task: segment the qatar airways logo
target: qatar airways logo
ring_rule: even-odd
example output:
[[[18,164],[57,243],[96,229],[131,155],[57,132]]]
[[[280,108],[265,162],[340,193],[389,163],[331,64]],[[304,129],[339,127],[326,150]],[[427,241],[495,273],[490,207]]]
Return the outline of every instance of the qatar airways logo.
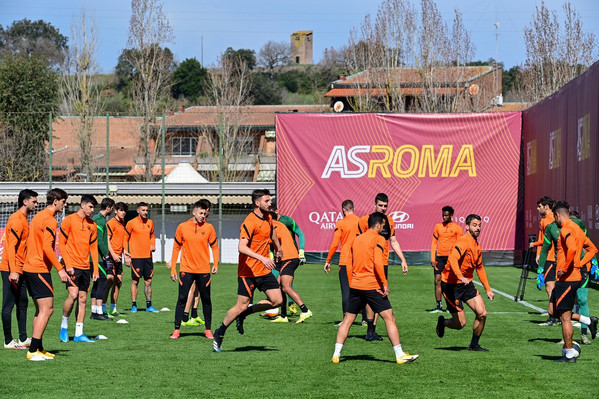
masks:
[[[342,213],[338,211],[325,211],[323,212],[311,212],[309,215],[309,220],[313,223],[319,225],[319,229],[324,230],[335,230],[335,225],[337,221],[343,219]]]
[[[389,216],[393,219],[395,227],[395,229],[414,229],[414,224],[412,223],[407,223],[410,218],[409,214],[403,211],[395,211],[389,214]]]

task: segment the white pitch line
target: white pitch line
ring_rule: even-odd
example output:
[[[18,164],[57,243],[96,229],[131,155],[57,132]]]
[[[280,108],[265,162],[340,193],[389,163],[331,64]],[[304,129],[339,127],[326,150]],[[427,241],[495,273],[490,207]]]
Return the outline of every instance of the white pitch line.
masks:
[[[519,303],[530,308],[539,312],[540,313],[545,311],[546,310],[541,308],[522,300],[520,300],[516,302]],[[498,290],[496,289],[492,289],[493,292],[500,295],[512,300],[514,300],[514,296]],[[480,286],[483,284],[477,281],[473,280],[474,283]]]

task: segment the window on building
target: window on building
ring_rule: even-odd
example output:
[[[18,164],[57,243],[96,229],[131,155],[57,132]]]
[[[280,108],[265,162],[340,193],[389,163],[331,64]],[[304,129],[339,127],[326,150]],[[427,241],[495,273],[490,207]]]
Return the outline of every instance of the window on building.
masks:
[[[172,140],[172,156],[190,156],[195,155],[196,150],[198,143],[198,137],[173,137]]]
[[[299,64],[300,62],[300,57],[298,56],[296,56],[295,60],[296,64]]]

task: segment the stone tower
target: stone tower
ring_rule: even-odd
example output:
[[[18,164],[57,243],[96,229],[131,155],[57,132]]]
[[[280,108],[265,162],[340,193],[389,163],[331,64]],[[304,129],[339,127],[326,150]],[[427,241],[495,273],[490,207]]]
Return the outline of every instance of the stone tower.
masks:
[[[291,35],[291,44],[292,62],[296,64],[313,64],[313,31],[297,31]]]

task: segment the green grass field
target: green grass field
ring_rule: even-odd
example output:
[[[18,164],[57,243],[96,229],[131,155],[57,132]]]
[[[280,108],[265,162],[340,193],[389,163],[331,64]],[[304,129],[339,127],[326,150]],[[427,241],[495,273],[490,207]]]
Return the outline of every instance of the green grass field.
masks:
[[[227,332],[221,353],[212,353],[212,341],[203,337],[203,327],[182,327],[182,338],[171,341],[177,285],[168,279],[168,270],[158,263],[155,274],[153,305],[157,308],[168,307],[172,311],[156,314],[123,312],[128,324],[86,320],[84,329],[88,336],[105,335],[109,339],[91,344],[69,342],[61,343],[58,339],[61,311],[66,292],[55,273],[53,277],[56,296],[55,311],[44,337],[44,347],[57,354],[55,361],[26,362],[25,351],[0,349],[0,397],[72,398],[93,397],[147,398],[164,397],[252,397],[263,398],[288,397],[343,398],[376,397],[469,398],[479,397],[525,398],[548,397],[597,397],[597,390],[591,379],[599,368],[599,339],[590,346],[583,346],[581,356],[576,364],[557,364],[552,361],[560,355],[561,328],[537,326],[544,318],[535,311],[498,294],[494,301],[485,300],[489,314],[481,345],[491,350],[487,353],[475,353],[465,350],[470,341],[473,315],[468,309],[466,328],[460,331],[447,330],[444,339],[439,339],[434,332],[437,315],[426,312],[434,304],[431,267],[411,267],[408,276],[402,276],[399,268],[392,266],[390,272],[391,300],[397,317],[404,350],[421,355],[413,364],[397,365],[389,341],[365,342],[365,326],[353,325],[339,365],[330,362],[341,312],[339,287],[336,272],[325,276],[320,265],[306,265],[297,270],[295,286],[315,316],[302,324],[272,324],[256,315],[247,318],[245,336],[240,336],[232,325]],[[236,265],[223,265],[212,284],[214,329],[220,325],[226,311],[236,300]],[[487,267],[491,287],[514,295],[518,284],[521,270],[508,267]],[[531,280],[528,285],[525,300],[537,306],[546,307],[546,293],[538,291]],[[129,280],[127,276],[119,310],[130,308]],[[599,292],[590,289],[589,298],[591,310],[599,310]],[[139,308],[146,308],[142,293],[138,298]],[[377,330],[383,336],[385,327],[382,320]],[[73,335],[75,322],[72,317],[69,333]],[[580,330],[575,328],[575,340],[580,338]],[[34,312],[30,302],[30,320]],[[15,320],[12,334],[17,334]]]

